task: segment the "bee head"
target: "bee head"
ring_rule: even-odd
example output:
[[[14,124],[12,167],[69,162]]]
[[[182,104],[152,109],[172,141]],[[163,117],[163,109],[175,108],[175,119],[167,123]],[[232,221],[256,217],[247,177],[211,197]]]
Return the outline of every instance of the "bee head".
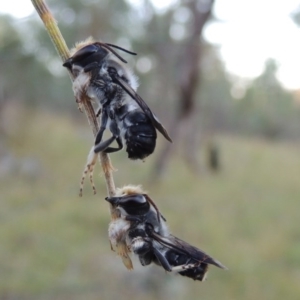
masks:
[[[107,56],[108,54],[112,53],[122,61],[122,62],[127,63],[127,61],[120,56],[113,48],[116,48],[132,55],[136,55],[137,54],[115,45],[99,42],[95,42],[92,38],[88,38],[87,40],[77,44],[74,49],[71,50],[71,57],[66,60],[63,65],[65,67],[72,71],[73,64],[83,68],[89,65],[94,64],[99,66]]]
[[[93,43],[85,46],[81,48],[72,56],[64,62],[63,66],[67,68],[71,71],[73,66],[78,66],[82,68],[83,68],[94,63],[101,64],[101,63],[110,52],[110,51],[105,48],[101,46],[101,43]]]
[[[105,200],[106,200],[115,207],[119,209],[121,213],[121,215],[128,216],[128,215],[135,216],[139,216],[144,215],[148,213],[150,209],[150,205],[146,198],[143,194],[126,194],[128,195],[110,197],[106,197]]]
[[[150,212],[155,212],[156,218],[160,224],[161,218],[166,221],[164,217],[160,213],[157,206],[154,202],[147,194],[142,188],[141,186],[128,185],[123,187],[116,190],[116,195],[112,197],[106,197],[105,200],[115,207],[119,209],[122,215],[126,216],[131,215],[144,215]]]

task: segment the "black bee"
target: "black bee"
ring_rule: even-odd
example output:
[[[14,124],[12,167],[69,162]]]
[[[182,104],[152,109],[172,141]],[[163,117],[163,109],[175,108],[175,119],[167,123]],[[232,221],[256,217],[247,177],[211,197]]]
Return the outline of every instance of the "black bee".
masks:
[[[65,61],[63,65],[71,71],[75,78],[73,85],[74,92],[77,102],[81,102],[82,94],[85,93],[89,98],[97,100],[100,104],[101,124],[99,131],[96,136],[95,143],[88,158],[87,169],[91,172],[96,162],[96,154],[102,151],[109,153],[118,151],[123,148],[123,140],[126,144],[126,150],[130,159],[143,159],[152,154],[155,148],[157,135],[156,128],[168,141],[172,142],[166,130],[144,101],[136,92],[138,85],[136,77],[128,66],[125,65],[126,61],[111,48],[114,47],[134,55],[134,53],[114,45],[88,40],[77,45],[73,51],[71,57]],[[113,136],[102,142],[103,132],[108,128]],[[117,147],[110,146],[115,140],[117,143]]]
[[[113,249],[117,249],[121,245],[125,248],[130,250],[139,257],[140,263],[144,266],[154,263],[162,267],[169,272],[177,272],[181,275],[197,280],[204,281],[209,265],[214,265],[223,269],[227,269],[220,262],[214,259],[201,250],[170,234],[167,227],[165,218],[160,213],[156,206],[146,193],[142,191],[140,187],[127,186],[118,190],[116,196],[106,198],[120,213],[120,217],[109,224],[109,236]]]

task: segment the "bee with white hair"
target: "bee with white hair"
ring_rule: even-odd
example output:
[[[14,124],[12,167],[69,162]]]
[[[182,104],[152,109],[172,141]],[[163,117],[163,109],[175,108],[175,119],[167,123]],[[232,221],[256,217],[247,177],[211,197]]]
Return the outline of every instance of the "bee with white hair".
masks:
[[[126,149],[129,158],[134,160],[139,159],[143,160],[148,156],[154,152],[156,146],[157,130],[170,142],[172,141],[166,130],[145,102],[136,92],[138,86],[137,79],[130,68],[126,64],[127,62],[112,48],[116,48],[133,55],[137,54],[115,45],[89,40],[77,44],[75,48],[71,52],[71,57],[64,62],[63,66],[67,68],[74,76],[73,89],[76,100],[80,105],[84,94],[101,105],[97,115],[101,114],[101,121],[100,128],[96,136],[94,145],[91,150],[81,183],[81,194],[82,192],[82,185],[86,174],[90,171],[90,178],[95,192],[95,190],[92,180],[92,173],[97,160],[97,153],[101,152],[110,153],[122,150],[124,142],[126,143]],[[103,142],[103,134],[106,129],[110,129],[112,136]],[[115,140],[117,144],[117,147],[110,146]]]
[[[205,280],[209,265],[214,265],[223,269],[227,269],[224,265],[201,250],[172,235],[167,228],[166,219],[162,216],[154,202],[139,186],[126,186],[117,190],[117,195],[105,198],[119,213],[120,217],[112,221],[109,226],[109,237],[113,249],[117,250],[118,254],[124,257],[122,251],[118,251],[118,248],[126,249],[125,254],[132,252],[138,256],[140,262],[143,266],[150,265],[152,262],[160,266],[168,272],[175,272],[187,277],[200,281]]]

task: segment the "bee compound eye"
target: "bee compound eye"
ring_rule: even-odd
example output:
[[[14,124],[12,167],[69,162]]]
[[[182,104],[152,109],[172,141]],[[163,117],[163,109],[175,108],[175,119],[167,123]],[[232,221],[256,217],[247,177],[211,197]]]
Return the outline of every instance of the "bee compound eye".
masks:
[[[109,51],[101,46],[100,44],[96,43],[94,43],[86,46],[78,50],[71,58],[74,64],[75,63],[82,64],[84,65],[88,63],[97,62],[101,62],[109,53]]]
[[[134,196],[130,195],[132,196],[120,197],[118,204],[118,206],[122,207],[127,213],[129,215],[137,216],[141,216],[149,212],[150,208],[150,205],[146,199],[141,195],[136,195]]]
[[[77,60],[79,60],[84,58],[96,52],[98,47],[96,45],[92,44],[90,44],[80,49],[73,55],[72,59]]]

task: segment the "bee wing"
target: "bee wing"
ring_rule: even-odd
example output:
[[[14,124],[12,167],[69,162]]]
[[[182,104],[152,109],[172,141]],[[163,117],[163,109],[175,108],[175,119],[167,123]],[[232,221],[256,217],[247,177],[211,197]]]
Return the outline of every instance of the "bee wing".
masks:
[[[191,257],[192,258],[200,262],[214,265],[218,267],[223,269],[227,269],[224,265],[207,254],[203,251],[174,236],[173,235],[167,236],[169,237],[164,237],[152,231],[151,236],[154,240],[168,248]]]
[[[155,127],[168,141],[172,142],[172,140],[168,134],[166,130],[155,115],[150,109],[143,99],[132,89],[130,85],[122,79],[120,77],[114,76],[114,78],[115,82],[121,86],[138,104],[147,116],[151,119],[152,123]]]

